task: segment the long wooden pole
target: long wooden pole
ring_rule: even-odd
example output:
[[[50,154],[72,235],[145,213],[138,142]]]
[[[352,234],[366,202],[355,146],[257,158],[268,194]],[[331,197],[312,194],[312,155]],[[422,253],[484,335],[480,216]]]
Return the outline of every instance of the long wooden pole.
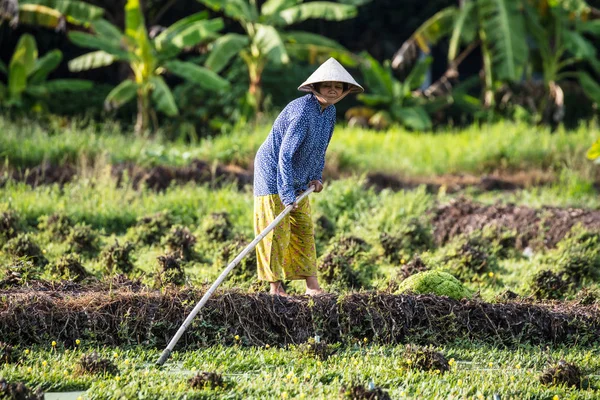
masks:
[[[224,280],[234,267],[272,230],[276,227],[287,214],[293,209],[294,205],[292,204],[286,207],[275,219],[272,223],[268,226],[229,264],[207,291],[187,317],[174,336],[169,343],[167,347],[162,353],[156,364],[162,366],[169,357],[178,341],[194,318],[200,310],[206,303],[213,293]],[[311,186],[308,190],[303,193],[296,199],[296,203],[298,203],[307,196],[314,191],[315,187]]]

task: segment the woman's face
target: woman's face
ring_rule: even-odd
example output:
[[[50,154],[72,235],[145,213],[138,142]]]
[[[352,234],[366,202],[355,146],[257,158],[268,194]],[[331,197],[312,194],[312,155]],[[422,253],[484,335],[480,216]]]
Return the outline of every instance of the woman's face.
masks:
[[[335,81],[324,81],[319,86],[319,94],[323,96],[326,100],[331,101],[336,100],[343,92],[343,83]]]

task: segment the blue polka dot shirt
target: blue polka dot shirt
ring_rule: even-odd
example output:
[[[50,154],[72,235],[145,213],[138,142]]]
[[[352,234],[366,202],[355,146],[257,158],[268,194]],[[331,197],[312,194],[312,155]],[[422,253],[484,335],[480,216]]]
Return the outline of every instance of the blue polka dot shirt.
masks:
[[[321,181],[325,160],[325,154],[333,133],[336,119],[336,111],[334,106],[330,105],[321,112],[320,105],[314,94],[308,94],[289,103],[276,119],[268,136],[257,152],[254,165],[254,196],[260,196],[274,194],[279,194],[281,201],[286,206],[294,202],[297,194],[307,189],[309,181],[316,180]]]

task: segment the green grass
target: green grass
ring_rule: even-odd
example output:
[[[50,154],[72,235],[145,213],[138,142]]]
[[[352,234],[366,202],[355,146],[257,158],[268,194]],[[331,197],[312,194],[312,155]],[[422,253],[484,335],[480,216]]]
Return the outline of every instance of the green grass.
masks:
[[[60,342],[53,350],[49,342],[46,348],[21,349],[17,349],[21,361],[17,364],[5,364],[0,367],[0,375],[11,381],[23,381],[32,387],[40,387],[47,391],[64,391],[87,390],[83,398],[106,399],[131,398],[199,398],[262,399],[266,398],[329,399],[340,398],[341,388],[355,383],[367,386],[370,381],[385,389],[393,399],[429,399],[450,398],[491,399],[494,394],[500,394],[502,399],[596,399],[600,394],[596,387],[600,384],[600,348],[557,347],[552,349],[524,346],[514,349],[500,349],[476,343],[458,343],[436,349],[452,360],[451,371],[444,374],[408,368],[404,361],[404,348],[400,346],[383,346],[360,343],[343,349],[324,361],[300,353],[293,348],[273,348],[215,347],[183,352],[175,352],[163,369],[153,366],[161,351],[138,348],[92,348],[83,343],[77,349],[65,350]],[[547,387],[539,383],[539,375],[548,365],[548,361],[562,359],[575,363],[582,369],[592,388],[579,390],[562,386]],[[115,363],[121,372],[115,376],[75,375],[76,366],[82,354],[96,350]],[[197,390],[189,388],[188,379],[200,371],[214,371],[222,374],[228,385],[224,388]]]
[[[597,173],[585,157],[586,150],[600,135],[598,128],[581,127],[574,131],[566,132],[562,130],[552,133],[548,129],[506,122],[487,126],[473,126],[460,130],[451,130],[441,133],[412,133],[398,127],[382,132],[337,126],[328,152],[327,167],[331,170],[354,173],[381,171],[409,177],[467,173],[477,174],[503,170],[525,170],[534,169],[559,172],[567,167],[589,180]],[[109,123],[98,125],[87,121],[52,119],[46,124],[24,121],[12,122],[0,117],[0,160],[13,167],[32,167],[46,160],[56,164],[67,162],[79,164],[102,158],[109,163],[132,161],[144,165],[184,165],[196,158],[211,162],[232,163],[245,167],[251,165],[256,151],[268,133],[271,126],[265,125],[255,127],[251,125],[237,126],[232,133],[202,140],[197,145],[162,141],[160,134],[154,139],[136,138],[129,132],[123,132],[119,126]]]

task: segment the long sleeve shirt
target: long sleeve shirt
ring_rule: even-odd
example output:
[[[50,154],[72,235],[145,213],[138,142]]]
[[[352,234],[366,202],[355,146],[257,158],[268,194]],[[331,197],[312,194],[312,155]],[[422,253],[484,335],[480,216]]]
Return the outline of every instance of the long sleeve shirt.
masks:
[[[332,104],[321,111],[319,102],[313,94],[308,94],[289,103],[276,119],[268,136],[257,152],[254,164],[254,195],[259,196],[273,194],[279,194],[282,203],[287,206],[295,201],[297,194],[307,189],[310,181],[315,180],[321,181],[325,160],[325,154],[334,130],[336,111]]]

